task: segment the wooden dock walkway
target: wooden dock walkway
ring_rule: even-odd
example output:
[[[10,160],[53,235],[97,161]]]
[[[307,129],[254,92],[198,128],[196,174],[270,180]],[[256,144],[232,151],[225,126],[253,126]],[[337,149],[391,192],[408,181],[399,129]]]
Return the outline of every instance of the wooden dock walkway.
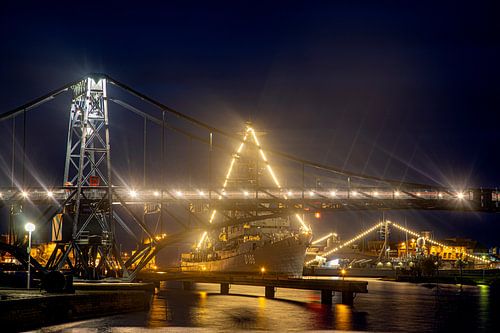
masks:
[[[193,288],[193,283],[207,283],[220,284],[220,288],[221,294],[229,294],[230,285],[239,285],[262,286],[265,288],[265,297],[271,299],[275,297],[276,288],[283,288],[313,290],[317,290],[321,291],[321,304],[332,304],[333,292],[338,292],[342,293],[342,303],[352,305],[354,300],[354,295],[358,293],[368,293],[367,287],[368,281],[311,279],[291,278],[261,275],[244,275],[224,274],[202,273],[168,273],[164,274],[156,273],[143,273],[139,276],[145,281],[182,281],[184,289],[188,290]]]

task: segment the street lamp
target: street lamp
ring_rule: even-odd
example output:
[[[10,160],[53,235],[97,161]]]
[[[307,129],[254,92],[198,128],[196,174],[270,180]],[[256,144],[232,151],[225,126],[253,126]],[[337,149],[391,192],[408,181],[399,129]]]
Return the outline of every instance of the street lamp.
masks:
[[[340,273],[341,273],[342,277],[342,280],[345,280],[346,270],[344,269],[342,269]]]
[[[28,263],[27,282],[27,289],[30,289],[30,278],[31,272],[30,265],[30,261],[31,255],[30,257],[31,247],[31,235],[34,230],[35,230],[35,226],[33,223],[29,222],[25,225],[25,230],[28,231],[29,235],[28,246],[27,250],[28,254]]]

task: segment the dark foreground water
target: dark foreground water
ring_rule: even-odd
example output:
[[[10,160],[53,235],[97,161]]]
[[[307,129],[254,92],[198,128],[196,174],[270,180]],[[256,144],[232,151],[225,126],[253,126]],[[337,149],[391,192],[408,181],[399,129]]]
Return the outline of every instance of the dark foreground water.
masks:
[[[369,279],[369,294],[358,294],[352,307],[340,304],[329,306],[320,304],[320,292],[298,290],[278,289],[276,295],[278,299],[270,300],[262,297],[264,291],[262,287],[241,286],[231,286],[230,295],[219,295],[219,286],[210,284],[197,284],[197,290],[190,292],[179,290],[163,290],[155,297],[150,311],[105,317],[43,328],[40,332],[153,332],[158,331],[189,332],[253,330],[295,331],[334,330],[398,332],[500,332],[500,295],[485,286],[464,286],[462,291],[455,285],[420,285],[390,282]],[[336,296],[334,302],[340,301]]]

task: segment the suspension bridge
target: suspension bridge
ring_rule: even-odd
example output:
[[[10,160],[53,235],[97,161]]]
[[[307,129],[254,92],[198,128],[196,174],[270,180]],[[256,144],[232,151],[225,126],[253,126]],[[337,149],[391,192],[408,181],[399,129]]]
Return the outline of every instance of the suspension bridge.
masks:
[[[38,207],[40,212],[33,222],[38,225],[50,225],[56,246],[46,263],[34,263],[47,271],[67,269],[81,279],[100,279],[112,276],[131,281],[159,251],[167,246],[200,235],[199,245],[206,240],[207,232],[213,229],[277,217],[292,217],[297,219],[304,229],[310,228],[304,220],[304,215],[330,211],[406,209],[500,212],[500,190],[489,188],[465,188],[457,189],[388,179],[347,171],[272,149],[265,149],[260,143],[257,130],[248,123],[242,135],[225,131],[176,110],[106,75],[92,74],[54,90],[15,109],[0,115],[0,122],[12,122],[12,158],[10,186],[0,187],[0,206],[9,210],[10,245],[16,244],[18,219],[29,206]],[[204,147],[204,153],[189,161],[190,165],[206,166],[205,180],[196,186],[174,186],[166,183],[163,174],[161,180],[153,185],[131,186],[132,181],[116,173],[111,156],[110,123],[120,121],[109,116],[109,108],[125,109],[140,117],[143,123],[144,150],[143,161],[145,179],[147,172],[146,161],[147,125],[158,126],[160,147],[157,157],[161,167],[165,164],[166,135],[171,132],[184,138],[187,144],[196,143]],[[64,176],[59,184],[27,183],[25,179],[26,139],[26,127],[28,115],[61,95],[70,95],[71,101],[67,108],[68,122],[67,136],[59,138],[66,141]],[[253,177],[235,182],[231,174],[245,147],[253,149],[259,158],[252,162]],[[217,150],[229,156],[230,166],[222,180],[214,170],[214,157]],[[270,163],[279,161],[286,164],[293,174],[293,179],[280,180]],[[120,235],[134,242],[136,251],[124,261],[120,254]],[[179,225],[180,231],[167,234],[163,232],[166,219]],[[16,154],[22,156],[22,180],[15,175]],[[23,138],[18,140],[14,126],[20,123],[22,119]],[[155,111],[148,112],[138,105],[146,105]],[[187,125],[176,126],[172,119]],[[13,148],[22,143],[21,152]]]

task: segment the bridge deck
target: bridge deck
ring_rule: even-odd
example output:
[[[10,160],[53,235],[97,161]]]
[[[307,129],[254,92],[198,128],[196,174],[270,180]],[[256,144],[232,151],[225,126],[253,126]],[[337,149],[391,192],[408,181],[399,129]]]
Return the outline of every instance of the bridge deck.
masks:
[[[137,189],[131,196],[129,189],[122,187],[113,187],[113,205],[170,204],[191,204],[194,213],[205,213],[211,209],[224,210],[246,210],[266,212],[290,211],[299,212],[307,211],[332,210],[400,209],[448,210],[471,211],[481,211],[496,212],[500,211],[500,192],[496,189],[470,189],[457,193],[447,190],[440,191],[432,188],[416,188],[403,191],[391,188],[363,187],[354,187],[347,189],[338,189],[334,191],[323,189],[296,188],[285,190],[278,188],[260,188],[254,192],[245,192],[241,189],[225,190],[223,195],[218,191],[203,190],[183,189],[169,190]],[[48,205],[59,206],[67,200],[74,200],[73,195],[77,188],[73,186],[69,187],[52,187],[49,192],[44,188],[29,188],[24,191],[17,188],[0,188],[0,205],[22,204],[28,202],[35,205]],[[85,186],[82,190],[87,200],[100,200],[106,192],[106,188]]]

